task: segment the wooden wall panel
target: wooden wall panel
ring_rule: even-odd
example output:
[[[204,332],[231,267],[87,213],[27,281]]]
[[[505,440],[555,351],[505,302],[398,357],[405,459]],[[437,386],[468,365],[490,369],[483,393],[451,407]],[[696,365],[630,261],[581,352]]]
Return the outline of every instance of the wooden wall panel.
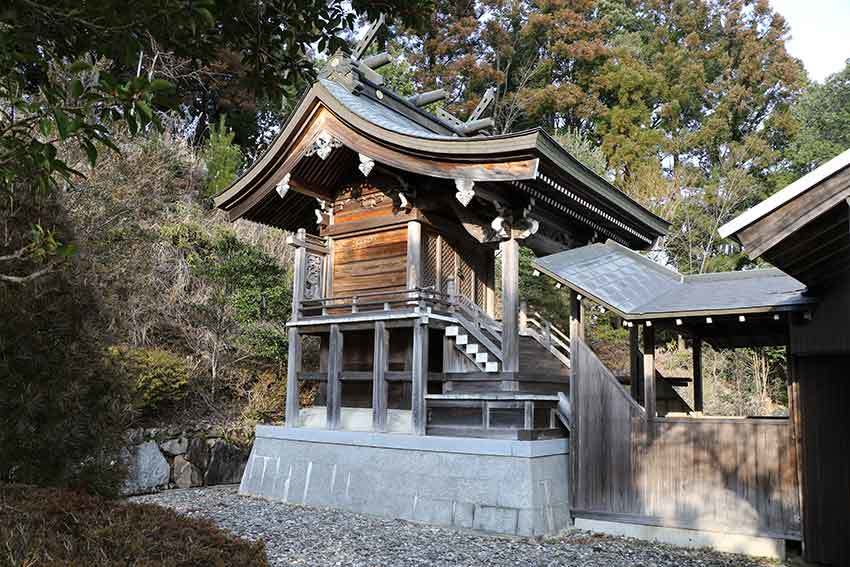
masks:
[[[573,362],[572,390],[577,440],[574,446],[574,514],[604,517],[612,520],[672,527],[693,528],[798,539],[800,535],[800,512],[796,469],[790,423],[787,419],[729,419],[659,418],[647,420],[642,409],[581,340],[575,339],[577,355]]]
[[[796,355],[827,354],[850,354],[850,332],[847,332],[847,325],[850,320],[850,281],[844,281],[836,284],[826,293],[818,298],[819,304],[815,307],[812,320],[808,321],[795,319],[791,327],[791,350]]]
[[[334,239],[334,257],[333,296],[354,295],[359,293],[403,288],[406,283],[407,227],[403,227],[365,235]]]
[[[794,356],[794,373],[799,386],[799,399],[803,472],[803,504],[804,554],[806,560],[836,566],[850,565],[850,408],[850,356],[818,356],[798,357]]]

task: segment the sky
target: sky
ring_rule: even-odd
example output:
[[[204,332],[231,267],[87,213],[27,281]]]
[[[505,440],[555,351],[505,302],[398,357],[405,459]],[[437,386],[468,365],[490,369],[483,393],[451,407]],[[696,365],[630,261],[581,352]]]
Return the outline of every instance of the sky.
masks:
[[[784,16],[790,27],[791,40],[787,44],[788,51],[794,56],[802,60],[811,79],[822,82],[826,77],[843,69],[846,60],[850,59],[850,0],[770,0],[772,8]]]

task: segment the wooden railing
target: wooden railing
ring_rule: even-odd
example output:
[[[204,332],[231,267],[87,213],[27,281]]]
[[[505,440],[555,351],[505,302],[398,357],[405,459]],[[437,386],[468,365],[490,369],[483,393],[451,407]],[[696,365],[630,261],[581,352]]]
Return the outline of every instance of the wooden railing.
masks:
[[[539,344],[545,348],[554,356],[567,367],[570,367],[570,337],[563,331],[523,301],[521,305],[520,316],[520,334],[534,338]]]
[[[410,289],[401,288],[384,291],[369,292],[347,295],[340,295],[301,301],[299,311],[301,317],[312,317],[370,312],[388,312],[401,309],[430,308],[437,311],[448,312],[452,304],[450,297],[431,288],[424,288]]]

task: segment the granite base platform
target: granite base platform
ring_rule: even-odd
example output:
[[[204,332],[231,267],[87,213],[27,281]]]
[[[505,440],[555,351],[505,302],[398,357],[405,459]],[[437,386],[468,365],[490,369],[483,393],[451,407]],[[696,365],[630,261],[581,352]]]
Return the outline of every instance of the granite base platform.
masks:
[[[566,439],[524,441],[439,437],[323,430],[277,426],[258,426],[254,446],[240,486],[240,494],[303,505],[336,508],[385,517],[504,534],[530,536],[554,534],[570,525],[568,497],[568,443]]]

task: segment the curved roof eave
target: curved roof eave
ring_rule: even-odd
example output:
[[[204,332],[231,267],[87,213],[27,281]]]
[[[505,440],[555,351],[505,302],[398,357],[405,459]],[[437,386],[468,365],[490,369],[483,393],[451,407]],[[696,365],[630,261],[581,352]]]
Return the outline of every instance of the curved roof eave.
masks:
[[[320,83],[316,83],[304,96],[275,139],[263,155],[222,193],[214,199],[215,206],[226,208],[238,200],[258,174],[272,163],[286,148],[300,125],[313,114],[313,110],[320,104],[352,130],[390,149],[421,158],[436,158],[460,162],[480,162],[507,161],[527,158],[536,151],[540,129],[529,130],[517,133],[495,136],[460,137],[452,136],[427,137],[401,133],[386,129],[371,123],[350,110],[341,103]]]

